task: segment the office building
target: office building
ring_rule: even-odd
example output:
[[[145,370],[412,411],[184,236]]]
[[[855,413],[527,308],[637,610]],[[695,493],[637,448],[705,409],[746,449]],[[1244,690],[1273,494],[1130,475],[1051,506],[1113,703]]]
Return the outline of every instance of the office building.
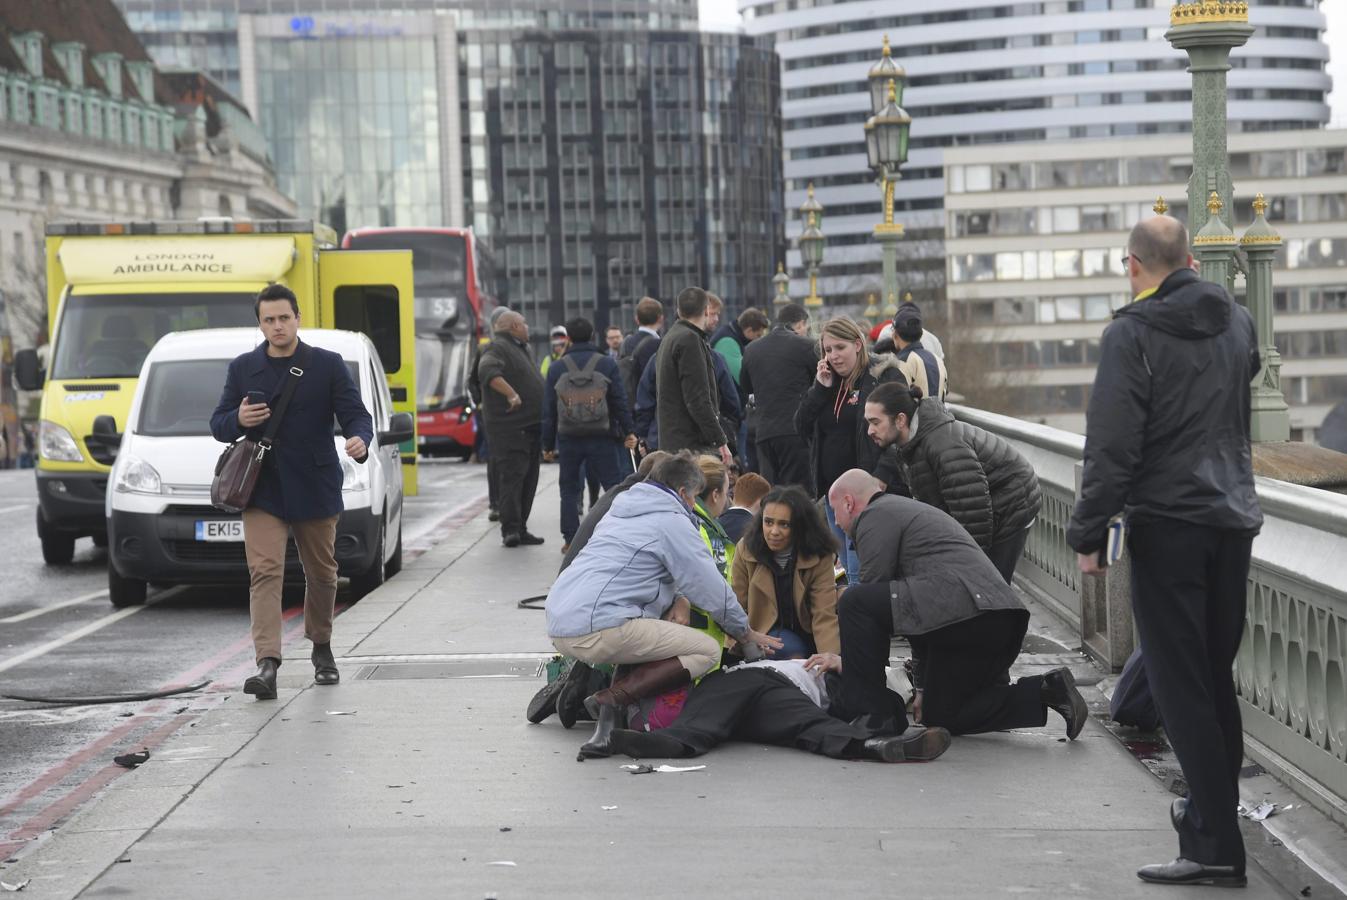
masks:
[[[1114,310],[1131,300],[1121,261],[1131,227],[1151,214],[1162,196],[1170,214],[1187,221],[1186,185],[1192,169],[1191,140],[1175,136],[951,148],[945,151],[944,178],[948,260],[948,329],[957,342],[980,344],[983,352],[969,351],[971,368],[963,385],[959,384],[960,359],[951,359],[951,387],[1003,412],[1082,432],[1102,332]],[[1235,183],[1235,234],[1252,222],[1251,200],[1262,192],[1270,204],[1267,218],[1285,242],[1274,263],[1275,339],[1282,356],[1281,383],[1290,408],[1293,438],[1311,441],[1330,408],[1347,397],[1347,130],[1245,132],[1230,136],[1230,170]]]
[[[999,143],[1177,134],[1190,130],[1191,94],[1186,57],[1164,41],[1171,3],[1152,0],[937,0],[911,8],[905,5],[819,0],[738,0],[748,34],[774,36],[782,64],[784,159],[787,210],[798,208],[811,181],[823,206],[827,246],[819,289],[831,305],[862,305],[865,292],[879,290],[879,247],[871,240],[871,228],[881,220],[881,196],[866,165],[862,125],[871,112],[865,75],[878,58],[883,35],[890,36],[894,59],[906,68],[909,84],[903,105],[913,119],[910,157],[897,192],[897,214],[908,230],[899,261],[900,280],[920,299],[938,300],[943,283],[942,154],[946,148]],[[1251,0],[1250,19],[1257,33],[1231,57],[1229,118],[1232,133],[1315,128],[1328,122],[1325,23],[1318,0]],[[791,250],[792,293],[801,296],[805,285],[797,251]],[[793,240],[802,227],[795,219],[787,229]]]

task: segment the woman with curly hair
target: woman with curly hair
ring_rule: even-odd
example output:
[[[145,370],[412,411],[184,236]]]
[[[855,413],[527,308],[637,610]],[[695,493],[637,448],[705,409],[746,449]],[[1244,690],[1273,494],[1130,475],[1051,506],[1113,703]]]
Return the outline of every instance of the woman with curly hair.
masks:
[[[817,652],[840,653],[837,613],[837,592],[833,567],[838,544],[818,507],[800,487],[790,486],[772,489],[763,499],[760,512],[736,549],[732,565],[734,591],[755,629],[781,639],[783,646],[773,658],[806,658]]]

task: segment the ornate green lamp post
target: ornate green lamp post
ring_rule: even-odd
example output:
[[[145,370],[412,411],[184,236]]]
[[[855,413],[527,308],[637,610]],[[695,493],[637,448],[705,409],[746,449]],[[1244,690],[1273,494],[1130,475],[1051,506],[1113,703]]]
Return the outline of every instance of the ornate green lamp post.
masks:
[[[903,226],[894,222],[894,193],[900,176],[899,167],[907,161],[911,119],[900,105],[906,78],[905,70],[892,59],[889,41],[885,35],[880,61],[871,68],[868,78],[873,114],[864,125],[868,163],[880,182],[883,191],[884,213],[883,221],[874,228],[875,239],[881,244],[884,295],[889,306],[897,307],[896,242],[902,238]]]
[[[803,300],[806,307],[815,308],[823,306],[823,298],[817,294],[817,274],[823,258],[825,238],[818,226],[818,216],[816,211],[809,211],[806,227],[798,239],[798,246],[809,275],[809,295]]]
[[[775,289],[775,293],[773,301],[774,307],[778,310],[792,301],[788,292],[790,277],[785,272],[783,263],[778,262],[776,275],[772,279]]]

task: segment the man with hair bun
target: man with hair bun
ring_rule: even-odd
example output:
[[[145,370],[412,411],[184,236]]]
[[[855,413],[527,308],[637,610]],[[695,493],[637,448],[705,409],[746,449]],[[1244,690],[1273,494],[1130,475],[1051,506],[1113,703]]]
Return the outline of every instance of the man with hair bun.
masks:
[[[1032,465],[1002,438],[975,426],[956,420],[939,400],[925,397],[921,388],[892,382],[880,385],[868,396],[864,411],[869,436],[882,448],[897,445],[914,498],[948,513],[964,527],[988,556],[1009,585],[1027,540],[1028,530],[1041,510],[1041,490]]]

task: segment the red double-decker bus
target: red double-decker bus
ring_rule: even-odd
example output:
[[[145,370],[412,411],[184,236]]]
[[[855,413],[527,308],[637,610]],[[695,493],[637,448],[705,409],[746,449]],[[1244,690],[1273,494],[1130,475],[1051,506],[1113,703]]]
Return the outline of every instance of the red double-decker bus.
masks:
[[[494,304],[494,270],[488,249],[470,228],[371,227],[352,230],[343,237],[343,248],[364,250],[407,249],[413,252],[419,452],[424,455],[458,455],[465,459],[472,453],[475,440],[474,408],[466,387],[477,341],[486,336],[487,321]]]

